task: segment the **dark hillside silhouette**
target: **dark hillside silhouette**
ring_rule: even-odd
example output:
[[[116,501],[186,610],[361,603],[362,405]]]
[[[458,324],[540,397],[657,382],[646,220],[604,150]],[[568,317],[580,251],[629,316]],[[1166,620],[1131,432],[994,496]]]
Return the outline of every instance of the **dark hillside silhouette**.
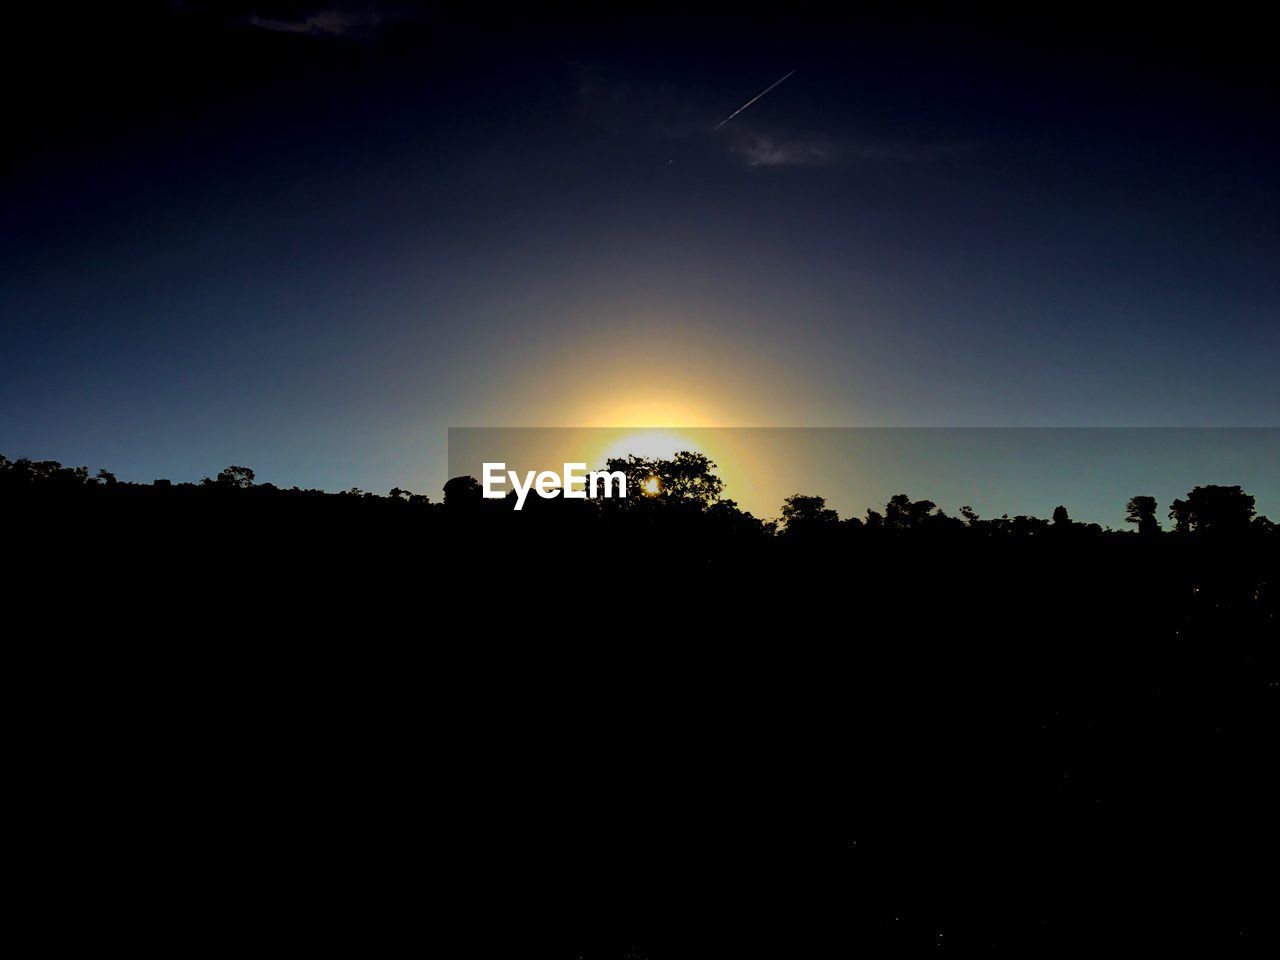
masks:
[[[935,950],[939,929],[957,949],[988,949],[993,933],[1087,952],[1101,942],[1139,947],[1164,928],[1192,947],[1256,929],[1274,890],[1250,868],[1277,855],[1270,758],[1276,742],[1278,533],[1239,487],[1197,487],[1170,507],[1175,529],[1161,532],[1150,496],[1128,501],[1133,531],[1108,531],[1068,516],[984,518],[902,494],[862,518],[840,518],[817,492],[788,497],[775,524],[738,509],[703,456],[685,453],[668,461],[629,457],[613,464],[632,480],[626,501],[529,500],[524,511],[482,497],[473,477],[450,479],[439,502],[398,487],[387,495],[276,488],[237,465],[199,483],[135,484],[50,462],[0,459],[10,621],[38,728],[111,818],[135,824],[142,808],[107,785],[199,798],[145,805],[148,825],[193,815],[210,824],[204,858],[235,857],[239,843],[267,844],[295,864],[345,861],[323,841],[334,818],[358,820],[375,847],[414,845],[403,824],[423,823],[434,858],[472,894],[432,891],[462,925],[481,923],[478,889],[513,883],[525,891],[483,951],[497,956],[527,943],[569,943],[584,956],[619,956],[619,931],[634,931],[654,956],[775,955]],[[274,827],[220,789],[232,782],[285,804]],[[403,880],[383,873],[370,878],[369,897],[396,896]],[[498,880],[483,865],[501,853],[507,872]],[[794,827],[761,835],[762,821]],[[553,890],[538,870],[555,863]]]

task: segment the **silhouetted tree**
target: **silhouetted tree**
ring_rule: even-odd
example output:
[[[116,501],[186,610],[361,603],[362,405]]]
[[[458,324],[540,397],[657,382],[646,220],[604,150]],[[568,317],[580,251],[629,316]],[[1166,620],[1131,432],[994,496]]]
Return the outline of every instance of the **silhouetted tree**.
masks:
[[[254,485],[255,474],[253,470],[246,467],[230,465],[218,474],[215,482],[218,486],[242,489],[248,489]]]
[[[833,509],[827,508],[825,498],[820,496],[796,494],[785,499],[781,512],[784,533],[791,535],[803,534],[808,535],[818,531],[835,529],[839,522],[838,513]]]
[[[1011,518],[1006,514],[985,523],[988,528],[997,533],[1023,537],[1037,536],[1047,531],[1050,527],[1050,522],[1041,518],[1021,514]]]
[[[704,509],[720,498],[724,482],[715,474],[716,465],[705,454],[681,450],[669,459],[629,456],[625,458],[611,458],[606,463],[605,470],[623,472],[627,482],[627,500],[633,503],[645,501],[683,505]]]
[[[1156,517],[1157,505],[1157,500],[1153,496],[1139,495],[1131,498],[1126,505],[1126,521],[1137,525],[1138,533],[1144,535],[1151,535],[1160,532],[1159,522]]]
[[[17,486],[22,485],[38,486],[53,490],[65,490],[83,487],[88,480],[88,467],[67,468],[55,461],[33,461],[28,458],[20,458],[14,461],[3,460],[0,464],[0,469],[7,483]]]
[[[1240,486],[1207,485],[1194,487],[1185,500],[1174,499],[1169,514],[1175,525],[1175,532],[1200,532],[1220,534],[1237,533],[1248,529],[1255,512],[1255,498],[1245,493]]]
[[[924,500],[912,502],[906,494],[898,494],[891,497],[886,506],[884,521],[887,526],[897,529],[909,529],[920,526],[924,519],[937,507],[932,501]]]
[[[776,533],[777,525],[776,521],[763,521],[748,512],[741,510],[736,501],[727,498],[718,500],[706,509],[705,516],[724,533],[740,535],[772,535]]]
[[[460,476],[449,479],[443,486],[444,504],[447,508],[454,509],[471,507],[479,504],[483,500],[481,484],[472,476]]]
[[[1054,510],[1052,514],[1052,523],[1058,527],[1067,527],[1071,525],[1071,521],[1067,510],[1064,505],[1059,505]]]

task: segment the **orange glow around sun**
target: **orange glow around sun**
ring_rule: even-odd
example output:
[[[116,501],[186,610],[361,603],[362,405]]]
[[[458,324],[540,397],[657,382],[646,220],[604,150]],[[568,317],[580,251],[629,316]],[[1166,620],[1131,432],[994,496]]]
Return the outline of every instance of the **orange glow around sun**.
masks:
[[[601,430],[601,451],[596,460],[603,462],[609,459],[635,456],[650,459],[669,459],[680,451],[697,451],[699,446],[696,440],[688,435],[688,431],[657,429],[634,430],[630,429]]]

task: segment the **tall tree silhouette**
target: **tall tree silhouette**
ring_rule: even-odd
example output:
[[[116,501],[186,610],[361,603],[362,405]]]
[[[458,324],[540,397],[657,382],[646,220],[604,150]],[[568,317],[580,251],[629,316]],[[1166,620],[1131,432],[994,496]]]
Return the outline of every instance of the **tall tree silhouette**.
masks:
[[[1126,521],[1137,526],[1139,535],[1151,535],[1160,532],[1160,526],[1156,517],[1157,501],[1153,496],[1139,495],[1131,498],[1126,505]]]

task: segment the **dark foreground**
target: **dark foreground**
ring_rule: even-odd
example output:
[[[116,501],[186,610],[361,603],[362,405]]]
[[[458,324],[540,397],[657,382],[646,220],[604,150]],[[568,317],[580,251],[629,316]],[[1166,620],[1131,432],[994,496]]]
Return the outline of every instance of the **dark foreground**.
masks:
[[[375,955],[411,949],[455,957],[815,957],[935,952],[1084,955],[1099,950],[1261,952],[1274,946],[1276,923],[1277,550],[1275,537],[1085,533],[1000,537],[941,530],[887,530],[765,537],[652,516],[597,522],[544,513],[515,519],[355,498],[273,498],[251,491],[75,496],[47,492],[5,498],[12,744],[9,782],[16,910],[50,948],[120,945],[135,953],[316,948]]]

